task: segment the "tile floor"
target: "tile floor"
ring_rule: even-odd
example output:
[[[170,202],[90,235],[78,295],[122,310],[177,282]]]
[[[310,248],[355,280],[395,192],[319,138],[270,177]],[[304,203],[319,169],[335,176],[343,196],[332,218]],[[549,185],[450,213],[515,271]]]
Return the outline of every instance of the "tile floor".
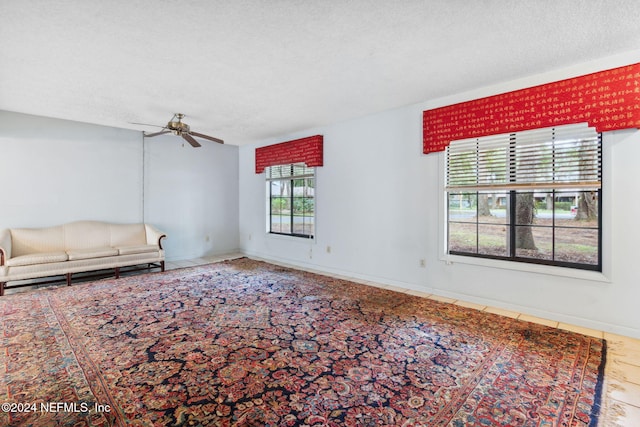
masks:
[[[332,275],[338,278],[345,279],[372,286],[384,288],[432,299],[522,320],[546,325],[607,340],[607,358],[605,370],[605,378],[599,427],[640,427],[640,340],[545,319],[515,312],[421,292],[338,275]],[[179,261],[167,261],[165,266],[167,270],[196,266],[244,256],[241,254],[230,254],[218,256]],[[12,290],[7,290],[7,294],[26,290],[34,288],[19,288]],[[292,265],[281,264],[286,267],[300,268]],[[309,270],[314,273],[327,274],[314,270]]]

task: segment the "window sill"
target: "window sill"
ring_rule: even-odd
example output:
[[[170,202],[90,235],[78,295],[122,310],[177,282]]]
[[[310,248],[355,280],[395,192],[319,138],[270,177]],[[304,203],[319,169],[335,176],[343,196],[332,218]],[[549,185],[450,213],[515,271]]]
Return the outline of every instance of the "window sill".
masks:
[[[311,238],[307,237],[292,235],[286,234],[282,234],[266,232],[266,238],[269,239],[279,240],[292,241],[304,243],[311,242],[315,242],[315,236]]]
[[[611,283],[611,280],[606,273],[592,271],[561,267],[510,261],[471,257],[457,255],[443,254],[440,258],[445,264],[450,265],[458,263],[510,270],[572,278],[597,282],[606,283]]]

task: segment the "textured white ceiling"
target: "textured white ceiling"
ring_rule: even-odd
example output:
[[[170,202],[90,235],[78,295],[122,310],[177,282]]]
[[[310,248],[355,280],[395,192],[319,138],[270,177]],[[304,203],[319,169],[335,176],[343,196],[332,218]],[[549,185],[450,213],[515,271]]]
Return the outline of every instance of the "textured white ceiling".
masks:
[[[165,124],[175,112],[185,113],[193,130],[222,138],[229,144],[241,144],[424,101],[640,48],[640,0],[293,0],[54,0],[0,0],[0,109],[132,129],[153,130],[130,122]]]

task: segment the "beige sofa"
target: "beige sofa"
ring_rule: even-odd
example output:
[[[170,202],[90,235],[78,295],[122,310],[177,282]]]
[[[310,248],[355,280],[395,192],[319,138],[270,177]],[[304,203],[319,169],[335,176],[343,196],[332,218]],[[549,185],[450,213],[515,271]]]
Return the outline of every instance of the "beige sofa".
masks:
[[[61,275],[66,276],[67,285],[71,285],[71,274],[107,269],[115,269],[115,277],[119,277],[121,267],[135,266],[145,264],[149,267],[159,267],[164,272],[164,252],[161,241],[166,235],[148,224],[116,224],[94,221],[80,221],[47,228],[26,228],[0,229],[0,295],[4,294],[5,287],[25,286],[25,284],[8,286],[6,282],[19,281]]]

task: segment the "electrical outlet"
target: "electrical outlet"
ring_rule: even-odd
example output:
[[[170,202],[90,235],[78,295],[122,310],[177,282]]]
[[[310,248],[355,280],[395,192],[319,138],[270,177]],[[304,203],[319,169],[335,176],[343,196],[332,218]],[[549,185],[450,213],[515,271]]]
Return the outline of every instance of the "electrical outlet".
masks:
[[[420,259],[419,262],[419,266],[422,268],[426,268],[426,260],[424,259]]]

